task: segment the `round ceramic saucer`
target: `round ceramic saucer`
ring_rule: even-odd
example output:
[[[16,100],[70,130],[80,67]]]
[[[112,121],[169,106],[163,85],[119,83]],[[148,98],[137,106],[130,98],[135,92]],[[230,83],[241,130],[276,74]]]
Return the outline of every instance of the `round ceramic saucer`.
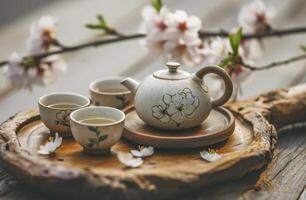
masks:
[[[126,139],[132,142],[143,145],[148,145],[161,148],[190,148],[206,146],[218,143],[223,141],[227,139],[233,132],[235,128],[235,121],[234,117],[230,111],[225,108],[221,107],[213,109],[210,114],[208,118],[199,126],[191,129],[170,131],[166,130],[157,129],[145,124],[138,116],[133,107],[130,107],[125,111],[126,115],[125,128],[123,136]]]

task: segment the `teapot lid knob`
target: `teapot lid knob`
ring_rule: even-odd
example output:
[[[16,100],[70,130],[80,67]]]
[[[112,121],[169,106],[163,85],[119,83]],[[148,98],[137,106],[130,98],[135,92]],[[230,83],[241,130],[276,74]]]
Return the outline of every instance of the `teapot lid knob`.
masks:
[[[167,62],[166,64],[168,67],[170,72],[176,72],[178,68],[180,65],[180,63],[172,61]]]
[[[153,75],[155,78],[167,80],[177,80],[186,79],[190,77],[190,75],[189,73],[178,69],[178,68],[180,65],[180,63],[171,61],[169,62],[166,63],[166,64],[168,67],[168,69],[164,69],[154,72]]]

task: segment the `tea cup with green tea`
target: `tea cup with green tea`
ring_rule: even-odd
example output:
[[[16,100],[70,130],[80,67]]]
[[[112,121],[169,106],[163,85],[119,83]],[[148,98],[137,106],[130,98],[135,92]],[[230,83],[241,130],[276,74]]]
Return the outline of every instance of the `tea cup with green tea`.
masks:
[[[115,108],[110,107],[98,106],[90,106],[92,107],[83,108],[75,111],[71,113],[70,118],[70,122],[72,134],[74,138],[77,142],[83,146],[85,153],[94,154],[103,154],[109,152],[111,147],[117,142],[118,142],[122,134],[124,125],[125,118],[125,114],[121,111]]]
[[[57,132],[62,136],[67,136],[71,135],[69,116],[72,111],[89,106],[90,102],[89,98],[78,94],[70,93],[54,93],[52,94],[45,95],[40,98],[38,102],[40,115],[42,121],[46,127],[52,131]]]
[[[97,80],[92,82],[89,86],[90,96],[91,96],[92,104],[96,106],[106,106],[113,107],[118,109],[122,109],[131,104],[133,100],[133,95],[126,87],[119,83],[125,78],[121,77],[109,77],[111,78],[106,78]]]

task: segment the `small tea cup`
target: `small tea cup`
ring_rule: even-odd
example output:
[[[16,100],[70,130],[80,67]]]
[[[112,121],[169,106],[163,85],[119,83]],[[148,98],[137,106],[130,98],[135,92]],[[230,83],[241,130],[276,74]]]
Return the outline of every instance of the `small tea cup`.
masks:
[[[90,96],[91,96],[92,104],[96,106],[106,106],[113,107],[118,109],[122,109],[133,102],[133,95],[126,87],[119,83],[125,78],[121,77],[109,77],[111,78],[106,78],[93,81],[89,86]]]
[[[52,131],[57,132],[62,136],[71,136],[70,124],[69,120],[69,116],[71,112],[80,108],[86,107],[90,105],[90,100],[86,97],[78,94],[70,93],[54,93],[46,95],[40,97],[38,102],[40,115],[42,121],[46,127]]]
[[[91,106],[91,107],[79,109],[71,113],[70,118],[70,122],[72,134],[74,138],[77,142],[83,146],[85,153],[94,154],[103,154],[109,152],[111,147],[117,142],[118,142],[121,136],[123,131],[125,118],[125,114],[121,111],[115,108],[110,107],[98,106]]]

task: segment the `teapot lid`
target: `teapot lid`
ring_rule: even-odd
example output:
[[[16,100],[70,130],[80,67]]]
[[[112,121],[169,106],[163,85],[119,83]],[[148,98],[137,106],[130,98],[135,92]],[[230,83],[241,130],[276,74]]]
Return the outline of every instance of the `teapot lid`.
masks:
[[[153,76],[160,79],[173,80],[179,80],[188,78],[190,75],[189,73],[184,71],[178,70],[178,68],[180,65],[180,63],[170,61],[172,62],[167,62],[166,64],[168,67],[168,69],[160,70],[154,73]]]

